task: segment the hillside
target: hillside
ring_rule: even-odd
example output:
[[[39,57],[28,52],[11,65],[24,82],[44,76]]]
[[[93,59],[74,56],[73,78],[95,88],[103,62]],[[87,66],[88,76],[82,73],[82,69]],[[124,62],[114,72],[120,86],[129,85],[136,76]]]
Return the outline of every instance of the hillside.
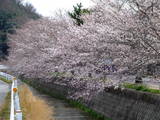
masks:
[[[37,15],[35,8],[30,4],[29,3],[24,5],[21,1],[23,0],[0,0],[0,11],[8,12],[9,13],[15,16],[14,19],[15,21],[16,19],[17,24],[21,24],[25,22],[26,22],[27,19],[37,19],[41,16],[38,14]]]
[[[19,27],[23,24],[30,19],[36,19],[40,18],[40,15],[36,13],[36,11],[32,5],[30,4],[26,4],[24,5],[21,0],[0,0],[0,32],[0,60],[5,59],[8,54],[8,51],[9,47],[7,43],[8,39],[8,33],[13,34],[15,33],[15,28]]]

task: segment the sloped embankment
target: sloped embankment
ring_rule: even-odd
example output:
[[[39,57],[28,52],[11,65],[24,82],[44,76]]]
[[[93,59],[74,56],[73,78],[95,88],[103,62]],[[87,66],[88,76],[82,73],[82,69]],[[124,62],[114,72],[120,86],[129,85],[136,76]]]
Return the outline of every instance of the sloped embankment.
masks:
[[[48,103],[50,107],[54,110],[54,112],[53,116],[55,120],[94,120],[91,118],[82,111],[70,105],[64,100],[55,98],[45,94],[41,93],[33,88],[31,88],[31,90],[34,96],[36,96],[42,99]]]
[[[34,95],[33,94],[29,87],[26,86],[28,85],[21,85],[19,88],[19,93],[21,101],[21,103],[23,114],[23,118],[26,120],[56,120],[51,116],[53,115],[53,111],[49,105],[42,99]]]

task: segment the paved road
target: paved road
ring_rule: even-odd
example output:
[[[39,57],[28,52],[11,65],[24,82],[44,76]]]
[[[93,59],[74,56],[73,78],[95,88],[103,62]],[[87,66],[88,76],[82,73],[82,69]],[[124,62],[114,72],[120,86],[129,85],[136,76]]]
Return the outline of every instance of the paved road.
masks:
[[[2,105],[4,101],[6,95],[9,91],[10,89],[8,88],[10,88],[8,84],[2,81],[0,81],[0,105]]]
[[[87,117],[89,116],[85,115],[87,114],[78,109],[72,107],[67,103],[63,100],[60,100],[49,96],[44,94],[39,93],[39,92],[32,88],[31,89],[32,91],[34,95],[35,95],[45,100],[49,105],[50,106],[53,108],[54,114],[53,116],[54,120],[92,120],[94,119]]]

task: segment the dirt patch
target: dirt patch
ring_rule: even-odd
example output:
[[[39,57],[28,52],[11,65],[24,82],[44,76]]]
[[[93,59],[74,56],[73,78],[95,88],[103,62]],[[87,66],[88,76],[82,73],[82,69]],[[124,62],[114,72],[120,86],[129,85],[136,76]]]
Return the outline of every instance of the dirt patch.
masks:
[[[23,116],[24,120],[54,120],[53,115],[53,109],[49,107],[49,105],[42,99],[38,97],[33,95],[33,94],[29,87],[26,86],[28,85],[21,85],[19,88],[19,92],[21,103],[23,114]]]

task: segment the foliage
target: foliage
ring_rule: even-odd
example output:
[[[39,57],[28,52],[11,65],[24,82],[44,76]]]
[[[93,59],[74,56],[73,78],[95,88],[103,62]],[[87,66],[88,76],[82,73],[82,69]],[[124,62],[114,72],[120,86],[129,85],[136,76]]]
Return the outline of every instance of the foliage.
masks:
[[[5,43],[0,43],[0,62],[2,59],[6,59],[6,55],[7,57],[9,53],[8,51],[9,47],[7,43],[3,42]]]
[[[37,19],[41,17],[36,11],[36,10],[32,4],[28,3],[26,3],[23,7],[22,3],[21,6],[23,9],[25,13],[25,15],[26,13],[28,17],[36,20]]]
[[[16,27],[21,25],[27,21],[29,19],[36,19],[40,18],[40,15],[36,13],[36,12],[33,6],[30,4],[29,3],[24,5],[21,0],[0,0],[1,4],[0,5],[0,60],[5,59],[6,59],[6,56],[8,56],[9,52],[8,53],[9,46],[7,42],[8,42],[8,33],[12,34],[15,33],[15,29]]]
[[[13,81],[9,80],[2,76],[0,76],[0,80],[9,84],[13,83],[11,82]]]
[[[8,51],[9,47],[7,43],[6,43],[8,39],[7,37],[8,33],[12,33],[14,29],[15,24],[12,20],[14,15],[12,15],[12,14],[5,11],[0,11],[0,58],[4,58],[6,54],[7,55],[8,55]]]
[[[152,89],[147,87],[148,86],[143,85],[139,84],[141,85],[135,84],[131,84],[127,83],[123,85],[125,86],[123,87],[133,89],[140,91],[153,93],[158,94],[160,94],[160,90],[156,89]]]
[[[92,118],[92,120],[112,120],[108,118],[106,118],[106,117],[102,115],[87,107],[79,102],[71,100],[67,100],[69,104],[73,106],[74,107],[76,107],[80,109],[89,114]]]
[[[8,13],[4,11],[0,11],[0,31],[4,33],[5,34],[6,32],[7,34],[9,30],[12,29],[13,29],[13,28],[15,24],[13,21],[10,20],[12,20],[14,15],[10,13]],[[6,40],[7,39],[2,39],[1,37],[2,42]]]
[[[73,6],[74,9],[73,12],[68,12],[68,15],[73,19],[76,21],[76,25],[80,26],[84,24],[84,20],[80,17],[84,14],[89,13],[91,12],[87,9],[82,9],[83,5],[82,7],[82,3],[78,3],[80,4],[77,4],[77,6]]]
[[[7,12],[11,14],[15,14],[15,18],[14,19],[16,20],[14,20],[18,25],[21,24],[25,23],[28,19],[36,19],[40,18],[40,16],[36,11],[34,7],[30,4],[28,3],[24,4],[23,1],[24,0],[0,0],[1,4],[0,5],[0,11],[4,11]]]
[[[17,30],[17,35],[11,35],[12,42],[11,55],[9,56],[10,64],[14,69],[14,72],[18,74],[24,74],[24,76],[34,78],[42,78],[52,82],[53,81],[51,73],[54,73],[57,68],[59,72],[69,73],[74,70],[73,79],[58,80],[59,85],[63,83],[76,89],[76,92],[69,96],[76,98],[83,97],[87,100],[91,96],[102,90],[106,87],[114,85],[118,86],[118,84],[124,81],[123,73],[131,73],[137,74],[141,72],[144,65],[149,63],[153,63],[159,60],[160,45],[159,38],[159,18],[160,16],[159,9],[160,1],[146,0],[141,1],[137,0],[133,1],[129,0],[124,4],[118,3],[113,0],[102,0],[96,2],[96,5],[92,9],[92,13],[90,14],[81,15],[81,18],[85,20],[85,24],[80,27],[74,25],[72,20],[62,16],[60,19],[50,19],[44,18],[37,21],[31,21],[24,25],[22,29]],[[106,66],[112,66],[112,65],[116,66],[116,71],[112,72],[108,71]],[[114,73],[111,78],[112,81],[100,81],[102,78],[107,79],[107,75]],[[90,80],[81,79],[90,76]]]
[[[51,73],[53,77],[64,77],[65,75],[65,73],[55,72],[53,73]]]

